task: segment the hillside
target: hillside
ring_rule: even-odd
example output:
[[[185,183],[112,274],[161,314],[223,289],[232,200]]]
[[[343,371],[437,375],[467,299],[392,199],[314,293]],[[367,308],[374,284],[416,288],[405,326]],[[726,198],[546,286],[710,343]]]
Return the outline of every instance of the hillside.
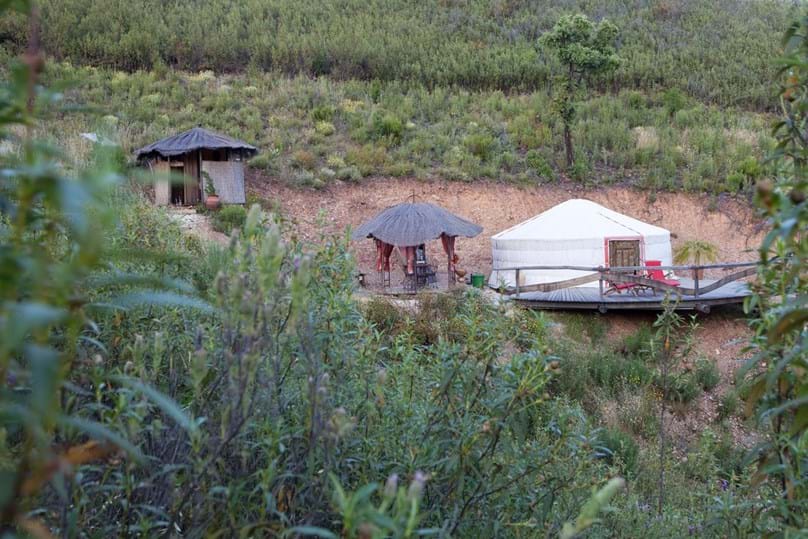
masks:
[[[544,90],[522,93],[444,88],[409,88],[397,82],[341,82],[326,78],[287,78],[273,74],[217,75],[211,72],[190,73],[169,71],[127,73],[100,68],[77,68],[55,63],[48,76],[74,81],[66,96],[69,104],[93,107],[90,114],[51,118],[41,135],[72,147],[82,156],[80,132],[99,131],[120,142],[131,160],[131,150],[187,128],[203,125],[255,144],[262,152],[250,165],[295,187],[320,188],[337,180],[352,182],[376,176],[466,181],[487,180],[526,185],[549,184],[568,179],[586,188],[619,183],[649,190],[748,194],[754,181],[763,175],[762,157],[773,144],[768,130],[772,119],[765,114],[708,106],[680,94],[629,91],[592,97],[581,102],[573,129],[577,160],[572,170],[565,167],[560,123],[552,110],[552,98]],[[96,111],[106,115],[99,120]]]
[[[767,0],[632,0],[622,2],[570,0],[555,2],[544,0],[434,0],[414,2],[406,0],[246,0],[202,0],[167,2],[160,0],[41,0],[44,51],[56,57],[80,64],[130,71],[168,66],[179,70],[229,72],[255,70],[352,80],[402,81],[409,86],[456,86],[472,89],[530,90],[543,89],[551,83],[554,60],[538,48],[535,40],[563,14],[581,12],[595,19],[609,18],[623,30],[619,45],[626,62],[604,86],[614,91],[633,89],[653,92],[676,87],[704,103],[770,109],[775,88],[771,84],[774,70],[769,60],[779,52],[778,35],[798,10],[796,3]],[[26,29],[23,17],[10,17],[0,23],[0,36],[5,47],[17,51],[23,42]]]
[[[443,181],[424,182],[398,178],[380,178],[360,184],[339,184],[320,190],[294,188],[254,171],[247,176],[248,192],[252,200],[263,201],[266,207],[279,212],[288,223],[290,230],[302,241],[315,243],[322,233],[339,235],[348,227],[355,228],[384,209],[415,196],[417,200],[437,204],[483,226],[483,233],[473,239],[458,239],[457,251],[461,259],[461,267],[471,272],[491,273],[491,236],[572,198],[586,198],[650,223],[667,228],[672,232],[674,248],[691,239],[708,238],[718,246],[718,259],[722,261],[754,261],[756,246],[763,240],[762,226],[753,209],[745,202],[726,197],[714,202],[709,196],[680,193],[661,193],[651,201],[645,193],[621,187],[585,189],[573,184],[530,187],[502,185],[491,182],[479,182],[472,184]],[[359,269],[367,274],[372,281],[377,279],[374,269],[375,251],[370,241],[352,243],[351,250],[356,257]],[[443,255],[439,241],[426,247],[434,260],[443,260]]]

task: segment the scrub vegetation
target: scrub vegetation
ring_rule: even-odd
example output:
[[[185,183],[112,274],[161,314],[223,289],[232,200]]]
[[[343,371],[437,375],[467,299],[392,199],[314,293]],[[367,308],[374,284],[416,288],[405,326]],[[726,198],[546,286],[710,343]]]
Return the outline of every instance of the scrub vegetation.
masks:
[[[658,137],[679,137],[685,162],[674,161],[676,188],[689,187],[694,163],[746,172],[768,147],[772,180],[744,177],[771,229],[760,249],[759,285],[746,307],[754,335],[734,389],[717,394],[722,374],[696,351],[696,322],[669,310],[620,339],[608,339],[604,320],[591,316],[554,317],[493,302],[474,289],[421,297],[413,304],[355,297],[355,264],[346,237],[323,235],[307,245],[289,235],[285,218],[258,207],[219,213],[219,227],[233,233],[227,246],[209,245],[189,235],[141,194],[121,148],[98,143],[91,147],[69,135],[91,126],[97,134],[135,144],[173,125],[170,114],[230,131],[235,125],[280,142],[253,164],[293,172],[315,187],[327,168],[345,182],[399,162],[425,168],[484,167],[508,153],[508,122],[547,98],[542,91],[520,95],[489,89],[407,87],[397,80],[347,81],[248,75],[222,77],[167,71],[162,64],[190,62],[198,50],[190,46],[173,59],[146,47],[147,37],[108,41],[108,31],[150,20],[155,43],[164,38],[156,4],[111,2],[96,33],[57,24],[105,3],[42,2],[46,51],[79,60],[156,69],[135,73],[49,62],[37,45],[37,19],[26,0],[17,0],[2,21],[20,45],[26,20],[33,21],[30,44],[21,58],[9,62],[0,85],[0,478],[0,532],[11,537],[414,537],[705,537],[798,536],[806,533],[806,305],[806,142],[808,18],[797,20],[786,35],[781,94],[783,120],[765,144],[751,149],[736,130],[766,125],[764,115],[719,110],[677,93],[645,94],[631,89],[578,104],[577,159],[594,148],[587,122],[604,137],[620,134],[592,119],[655,118]],[[683,446],[672,446],[671,418],[695,412],[705,394],[720,399],[718,418]],[[480,28],[483,2],[441,2],[432,26],[468,16],[465,34]],[[316,1],[285,17],[308,29],[342,21]],[[215,63],[217,50],[244,54],[244,42],[214,33],[193,43]],[[753,449],[737,444],[729,425],[743,412],[764,443]],[[542,143],[512,153],[552,174],[558,145],[545,157]],[[739,3],[735,13],[764,13],[767,24],[779,16],[780,4]],[[506,20],[534,23],[521,3],[498,2]],[[233,6],[213,26],[242,28],[244,8]],[[454,166],[429,152],[443,139],[462,158]],[[684,17],[691,4],[660,4],[664,17]],[[78,87],[65,93],[49,90],[64,76],[76,79]],[[423,44],[410,35],[415,52],[429,50],[432,27],[426,23]],[[717,173],[692,189],[710,189],[729,180]],[[204,2],[158,3],[172,14]],[[384,55],[388,33],[368,33]],[[244,3],[260,13],[272,13],[272,2]],[[190,18],[176,25],[179,38],[195,29]],[[83,98],[106,111],[74,110]],[[290,43],[309,44],[308,33],[285,37]],[[654,171],[663,145],[642,166]],[[463,49],[434,31],[435,43]],[[371,2],[358,25],[383,5]],[[262,61],[255,46],[243,58]],[[696,2],[699,13],[711,21],[712,12]],[[727,63],[755,60],[728,54]],[[399,77],[413,67],[401,61]],[[524,127],[525,138],[542,131]]]
[[[328,78],[286,77],[268,73],[217,76],[210,72],[190,73],[162,71],[128,73],[101,68],[53,64],[46,75],[53,80],[71,80],[76,83],[65,95],[69,104],[89,106],[103,115],[85,114],[55,118],[43,135],[80,148],[84,144],[79,133],[100,130],[121,143],[127,152],[167,135],[200,124],[257,145],[262,150],[250,166],[295,186],[320,188],[334,181],[358,182],[361,178],[384,176],[452,179],[459,181],[489,180],[534,185],[568,180],[589,187],[621,183],[645,189],[717,194],[726,193],[750,195],[752,183],[765,175],[764,154],[773,147],[769,115],[735,109],[720,109],[683,96],[672,98],[670,92],[641,93],[633,90],[578,99],[571,133],[576,153],[574,167],[565,166],[564,124],[555,112],[552,98],[543,90],[526,93],[442,88],[409,87],[399,82],[338,81]]]
[[[613,76],[598,84],[602,90],[637,90],[654,92],[677,88],[703,103],[771,110],[775,69],[770,60],[780,53],[778,36],[799,10],[796,3],[776,1],[696,0],[631,0],[626,2],[566,0],[430,0],[415,2],[404,0],[244,0],[196,0],[176,3],[157,0],[40,0],[46,53],[79,64],[129,71],[172,68],[187,71],[241,72],[251,69],[311,77],[326,76],[336,80],[397,81],[424,87],[461,87],[466,89],[535,90],[550,86],[557,63],[553,55],[537,46],[538,37],[552,28],[561,16],[581,12],[596,20],[607,18],[621,29],[619,48],[625,61]],[[1,30],[8,50],[16,53],[25,45],[26,25],[23,17],[5,17]]]

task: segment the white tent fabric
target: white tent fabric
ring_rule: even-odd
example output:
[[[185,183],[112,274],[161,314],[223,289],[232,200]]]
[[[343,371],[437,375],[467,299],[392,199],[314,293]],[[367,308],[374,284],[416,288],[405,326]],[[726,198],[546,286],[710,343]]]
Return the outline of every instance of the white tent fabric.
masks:
[[[534,266],[578,266],[595,267],[607,265],[608,247],[609,240],[640,240],[640,262],[647,260],[660,260],[663,265],[671,265],[672,255],[669,231],[624,215],[585,199],[572,199],[558,205],[526,221],[492,236],[493,271],[489,279],[490,287],[515,286],[515,271],[503,271],[498,268]],[[585,275],[589,272],[571,270],[520,270],[520,286],[561,281]],[[581,286],[599,286],[595,281]]]

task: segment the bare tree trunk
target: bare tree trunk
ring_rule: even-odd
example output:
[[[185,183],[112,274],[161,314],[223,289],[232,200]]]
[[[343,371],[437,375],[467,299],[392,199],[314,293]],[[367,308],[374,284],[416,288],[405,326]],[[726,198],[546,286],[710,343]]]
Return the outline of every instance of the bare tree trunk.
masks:
[[[567,167],[570,168],[574,165],[574,156],[571,133],[570,125],[565,122],[564,127],[564,135],[563,133],[566,156]]]
[[[663,345],[662,367],[663,389],[663,395],[660,404],[659,445],[660,443],[659,454],[659,484],[658,515],[661,516],[663,512],[664,501],[665,457],[665,445],[666,441],[665,432],[665,404],[668,394],[669,358],[669,341],[667,337]]]

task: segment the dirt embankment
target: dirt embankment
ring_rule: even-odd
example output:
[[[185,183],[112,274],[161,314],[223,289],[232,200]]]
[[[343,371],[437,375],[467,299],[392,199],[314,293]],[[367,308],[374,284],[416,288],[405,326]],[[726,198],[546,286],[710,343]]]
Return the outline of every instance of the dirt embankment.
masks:
[[[337,184],[321,190],[291,188],[279,181],[252,171],[247,178],[248,192],[279,206],[285,217],[292,222],[297,234],[304,240],[315,240],[321,231],[340,232],[349,226],[354,228],[387,207],[412,199],[435,203],[484,227],[483,233],[474,239],[458,238],[457,249],[463,269],[487,274],[491,269],[490,236],[538,214],[566,200],[574,198],[586,198],[632,217],[669,229],[674,236],[674,246],[689,239],[707,240],[718,246],[720,261],[741,261],[755,259],[754,250],[762,238],[760,226],[748,204],[729,198],[712,205],[709,196],[678,193],[659,193],[652,202],[647,194],[624,187],[611,187],[594,190],[585,190],[570,186],[547,186],[525,187],[489,182],[462,183],[441,181],[423,182],[411,179],[382,178],[355,184]],[[375,251],[369,240],[354,243],[353,248],[362,272],[372,273]],[[442,250],[438,241],[428,247],[428,255],[442,261]]]

